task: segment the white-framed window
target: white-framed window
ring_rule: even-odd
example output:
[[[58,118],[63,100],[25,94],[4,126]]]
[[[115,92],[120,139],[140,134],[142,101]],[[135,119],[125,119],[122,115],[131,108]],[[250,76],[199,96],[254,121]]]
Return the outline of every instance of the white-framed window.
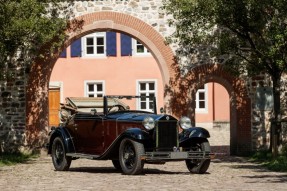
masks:
[[[198,88],[197,92],[196,93],[196,112],[207,112],[208,106],[207,108],[208,104],[208,91],[207,84],[204,85]]]
[[[85,97],[103,97],[105,93],[105,85],[104,81],[85,81],[84,84],[85,82],[84,86],[85,88],[84,92],[85,90]]]
[[[139,41],[135,39],[132,40],[133,48],[133,55],[150,55],[150,51]]]
[[[137,109],[142,110],[149,111],[153,111],[153,106],[154,108],[153,101],[153,97],[156,97],[157,89],[157,85],[156,80],[137,80],[137,95],[144,96],[151,96],[151,98],[143,98],[137,99]]]
[[[107,56],[106,55],[106,33],[104,32],[95,32],[97,33],[92,33],[82,37],[82,48],[83,56],[86,57]]]

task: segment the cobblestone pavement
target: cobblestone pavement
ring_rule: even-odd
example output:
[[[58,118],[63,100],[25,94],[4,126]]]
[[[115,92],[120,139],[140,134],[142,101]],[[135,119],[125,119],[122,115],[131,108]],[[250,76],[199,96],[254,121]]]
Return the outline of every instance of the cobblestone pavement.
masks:
[[[134,176],[123,175],[115,170],[112,165],[111,161],[95,161],[84,159],[73,161],[69,172],[62,172],[54,171],[50,156],[42,155],[41,157],[27,163],[13,166],[0,167],[0,191],[18,191],[51,190],[55,191],[62,190],[68,191],[85,190],[103,190],[107,191],[112,190],[156,190],[163,191],[168,190],[172,191],[177,190],[211,190],[254,191],[270,191],[274,190],[279,191],[287,190],[287,173],[279,173],[267,171],[256,164],[248,162],[242,158],[234,157],[229,156],[221,159],[213,159],[210,167],[207,173],[201,175],[195,174],[190,174],[185,166],[184,162],[171,162],[164,165],[156,165],[146,164],[142,175]]]
[[[70,171],[64,172],[59,172],[55,171],[51,161],[51,157],[44,154],[39,158],[24,164],[7,167],[0,167],[0,191],[32,191],[48,190],[59,191],[63,190],[68,191],[88,191],[93,190],[102,191],[114,191],[139,190],[176,191],[185,190],[234,191],[283,191],[287,191],[287,173],[282,173],[270,172],[256,164],[248,162],[243,158],[229,156],[230,130],[222,130],[209,129],[211,136],[210,141],[212,152],[217,153],[217,158],[213,159],[207,173],[201,175],[195,174],[190,174],[186,167],[184,162],[171,162],[164,165],[157,165],[145,164],[143,175],[133,176],[123,175],[114,169],[111,161],[93,161],[85,159],[80,159],[72,162]]]

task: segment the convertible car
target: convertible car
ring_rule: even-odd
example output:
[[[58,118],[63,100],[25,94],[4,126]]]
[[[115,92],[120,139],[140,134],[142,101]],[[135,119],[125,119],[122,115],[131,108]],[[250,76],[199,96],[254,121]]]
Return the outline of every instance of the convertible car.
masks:
[[[164,113],[162,107],[159,115],[157,112],[156,101],[155,97],[141,96],[105,96],[102,98],[67,98],[66,103],[61,105],[61,124],[57,127],[52,127],[49,136],[49,141],[47,145],[48,153],[52,156],[52,160],[55,170],[60,171],[65,171],[69,169],[72,161],[81,158],[85,158],[95,160],[111,160],[114,167],[119,170],[124,174],[131,175],[141,174],[145,163],[162,164],[171,161],[185,161],[188,170],[192,173],[204,173],[208,170],[212,156],[208,139],[210,136],[208,131],[203,128],[191,126],[191,120],[187,117],[182,117],[178,119],[170,115]],[[153,112],[137,110],[131,110],[128,104],[135,103],[134,99],[144,100],[148,99],[153,109]]]

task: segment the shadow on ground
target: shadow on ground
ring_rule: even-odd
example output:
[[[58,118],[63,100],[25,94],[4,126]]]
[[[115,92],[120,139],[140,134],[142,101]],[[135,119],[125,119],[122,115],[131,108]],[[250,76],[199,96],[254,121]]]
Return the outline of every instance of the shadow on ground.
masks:
[[[112,167],[79,167],[75,168],[71,168],[70,167],[69,172],[80,172],[84,173],[107,174],[122,174],[121,172]],[[186,172],[168,171],[158,169],[154,168],[144,168],[143,173],[140,175],[155,174],[175,174],[186,175],[190,175],[191,173],[187,170]],[[205,175],[209,174],[211,173],[206,172]]]
[[[258,183],[257,179],[262,179],[266,182],[264,183],[286,183],[287,181],[287,177],[286,172],[285,174],[279,175],[269,174],[271,175],[264,175],[248,176],[242,176],[242,177],[250,179],[250,182],[248,183]],[[286,188],[287,190],[287,187]]]

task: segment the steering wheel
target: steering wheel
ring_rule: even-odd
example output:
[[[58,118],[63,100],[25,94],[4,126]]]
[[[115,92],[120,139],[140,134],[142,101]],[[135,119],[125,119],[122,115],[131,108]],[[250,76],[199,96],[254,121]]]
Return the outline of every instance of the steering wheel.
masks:
[[[110,107],[112,108],[109,108],[108,113],[110,112],[123,111],[127,109],[123,108],[125,107],[119,104],[117,104]],[[111,111],[114,110],[116,111]],[[116,109],[117,107],[117,111]]]

